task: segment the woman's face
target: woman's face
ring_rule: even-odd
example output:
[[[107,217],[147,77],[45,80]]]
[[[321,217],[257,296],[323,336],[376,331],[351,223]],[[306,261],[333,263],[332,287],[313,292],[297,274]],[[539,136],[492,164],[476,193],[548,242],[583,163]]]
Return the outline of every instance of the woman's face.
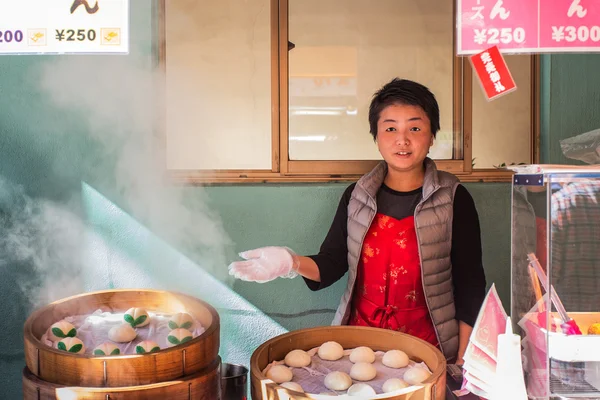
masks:
[[[401,172],[406,172],[421,168],[430,148],[433,144],[434,137],[431,131],[431,126],[429,118],[421,107],[410,105],[395,104],[384,108],[380,114],[377,128],[377,143],[379,151],[390,169]]]

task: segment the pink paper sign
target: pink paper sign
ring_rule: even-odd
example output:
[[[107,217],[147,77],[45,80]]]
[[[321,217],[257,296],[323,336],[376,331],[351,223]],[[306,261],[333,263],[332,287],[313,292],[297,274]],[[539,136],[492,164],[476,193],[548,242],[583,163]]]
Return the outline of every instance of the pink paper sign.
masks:
[[[501,303],[494,285],[492,285],[485,299],[480,311],[471,336],[470,341],[477,346],[490,357],[497,362],[497,351],[498,335],[505,333],[506,325],[507,315]]]
[[[484,352],[477,346],[471,343],[467,348],[464,357],[465,363],[467,362],[475,366],[486,374],[491,375],[495,374],[497,362]]]
[[[537,1],[521,0],[458,0],[460,10],[459,21],[460,26],[458,43],[459,47],[459,54],[473,54],[496,45],[502,50],[513,49],[525,49],[537,47]]]
[[[600,1],[596,0],[544,0],[544,6],[540,8],[540,47],[549,49],[564,48],[569,48],[573,50],[580,49],[585,52],[591,46],[600,46]]]
[[[475,54],[495,45],[504,53],[573,52],[600,52],[600,0],[457,0],[457,55],[470,55]]]

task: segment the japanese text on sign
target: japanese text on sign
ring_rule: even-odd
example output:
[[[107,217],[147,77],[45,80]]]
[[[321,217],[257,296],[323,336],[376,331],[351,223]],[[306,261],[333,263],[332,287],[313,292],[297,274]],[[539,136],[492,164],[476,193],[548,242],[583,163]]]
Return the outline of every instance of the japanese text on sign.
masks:
[[[498,45],[501,51],[513,53],[580,51],[600,51],[600,0],[457,0],[459,13],[457,23],[457,53],[461,55],[478,53],[491,46]]]
[[[470,57],[473,67],[477,74],[481,84],[488,98],[492,99],[516,89],[516,85],[501,54],[496,46]]]
[[[129,0],[30,0],[26,1],[0,0],[0,54],[23,54],[100,53],[112,53],[127,54],[129,50]]]

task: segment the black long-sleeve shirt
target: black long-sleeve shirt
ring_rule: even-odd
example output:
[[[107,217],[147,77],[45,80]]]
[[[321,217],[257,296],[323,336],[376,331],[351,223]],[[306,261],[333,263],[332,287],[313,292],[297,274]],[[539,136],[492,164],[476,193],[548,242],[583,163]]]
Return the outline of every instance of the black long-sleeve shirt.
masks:
[[[456,189],[453,208],[451,260],[456,312],[455,318],[473,327],[485,296],[486,282],[482,262],[482,250],[479,220],[473,199],[464,186],[460,185]],[[305,278],[306,285],[314,291],[328,287],[345,275],[349,268],[347,257],[347,230],[348,206],[351,194],[356,184],[352,183],[344,192],[328,233],[317,255],[310,256],[318,266],[320,274],[320,283]],[[414,215],[414,211],[422,196],[422,188],[409,192],[397,192],[383,184],[377,195],[378,212],[396,219],[400,219]]]

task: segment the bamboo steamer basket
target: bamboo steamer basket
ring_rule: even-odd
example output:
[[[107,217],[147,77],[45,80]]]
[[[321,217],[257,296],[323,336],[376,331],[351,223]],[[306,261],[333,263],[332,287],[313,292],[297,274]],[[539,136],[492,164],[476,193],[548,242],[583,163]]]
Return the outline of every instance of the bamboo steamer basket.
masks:
[[[90,387],[69,387],[47,382],[40,379],[25,368],[23,372],[23,400],[30,400],[132,400],[155,399],[184,400],[214,400],[221,399],[221,388],[220,384],[221,374],[221,362],[219,357],[212,365],[193,375],[189,375],[178,380],[145,385],[125,387],[94,388]]]
[[[211,368],[218,359],[219,346],[220,322],[218,314],[214,308],[205,302],[183,294],[165,291],[120,289],[87,293],[60,300],[34,311],[25,322],[24,333],[25,361],[30,372],[43,381],[63,386],[86,387],[124,387],[154,384],[176,380]],[[142,355],[96,356],[75,354],[58,350],[43,343],[39,340],[52,324],[68,316],[90,314],[98,309],[111,312],[123,312],[132,307],[142,307],[149,311],[157,311],[167,313],[187,312],[200,322],[205,329],[203,334],[183,344],[155,352]]]
[[[367,346],[376,351],[386,351],[394,349],[403,350],[414,362],[425,362],[433,374],[423,383],[421,388],[409,394],[377,398],[393,400],[444,400],[446,393],[446,360],[440,351],[432,345],[418,338],[402,333],[384,329],[352,326],[326,326],[299,330],[280,335],[266,342],[257,348],[253,354],[250,361],[251,373],[251,391],[253,400],[286,400],[290,399],[299,400],[305,400],[314,399],[302,393],[283,388],[266,377],[262,372],[267,365],[273,361],[283,360],[288,352],[295,349],[301,349],[307,351],[329,341],[335,341],[339,343],[346,349],[361,346]]]

